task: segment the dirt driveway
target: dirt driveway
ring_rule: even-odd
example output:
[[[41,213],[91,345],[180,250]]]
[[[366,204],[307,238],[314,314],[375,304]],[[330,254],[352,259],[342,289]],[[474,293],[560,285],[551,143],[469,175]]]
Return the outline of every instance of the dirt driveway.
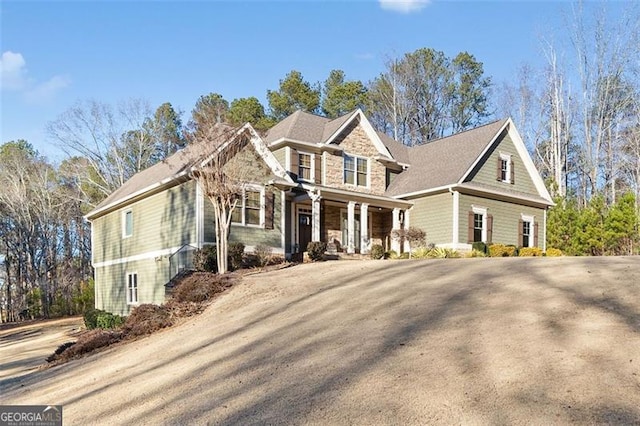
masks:
[[[0,328],[0,384],[3,379],[19,377],[34,371],[45,362],[45,358],[52,354],[55,349],[64,342],[73,341],[83,326],[83,317],[71,317],[69,318],[41,321],[34,321],[25,323],[18,326],[8,326],[4,324]]]
[[[245,282],[218,300],[201,316],[148,338],[108,350],[97,355],[14,380],[0,381],[0,404],[63,404],[65,424],[539,424],[640,424],[640,257],[602,258],[457,259],[422,261],[342,261],[300,266],[245,278]]]

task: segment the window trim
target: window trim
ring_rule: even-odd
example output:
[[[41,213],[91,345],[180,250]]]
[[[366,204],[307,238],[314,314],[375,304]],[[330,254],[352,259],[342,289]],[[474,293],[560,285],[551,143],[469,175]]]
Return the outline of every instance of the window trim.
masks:
[[[522,228],[521,230],[522,234],[523,242],[522,247],[529,247],[527,248],[535,247],[535,216],[521,214]],[[529,226],[528,245],[524,245],[524,224],[528,222]]]
[[[254,228],[264,228],[265,226],[266,207],[265,194],[265,187],[261,185],[245,184],[242,189],[242,194],[240,199],[235,208],[240,210],[241,222],[230,221],[232,226],[240,226]],[[260,196],[260,224],[250,224],[246,223],[246,191],[255,192],[259,192]]]
[[[126,278],[125,282],[125,286],[127,305],[139,305],[139,288],[138,275],[137,271],[133,272],[127,272],[125,276]],[[135,300],[132,300],[129,284],[130,282],[130,277],[132,277],[135,276]]]
[[[481,242],[487,243],[488,233],[488,217],[487,208],[483,207],[472,206],[472,210],[474,214],[477,214],[482,215],[482,238]]]
[[[358,188],[370,188],[370,162],[368,157],[351,154],[344,152],[343,155],[343,165],[342,170],[343,180],[343,184],[351,186]],[[350,183],[346,181],[346,157],[351,157],[354,161],[354,167],[353,171],[354,175],[354,182]],[[365,185],[358,185],[358,160],[366,161],[366,166]]]
[[[315,182],[315,156],[316,154],[308,152],[302,151],[297,151],[298,157],[298,168],[297,175],[299,181],[309,182],[311,183]],[[309,172],[310,177],[308,179],[302,178],[300,172],[301,165],[300,156],[303,155],[308,155],[310,159],[310,168],[309,166],[310,174]]]
[[[500,155],[501,167],[501,177],[500,182],[511,184],[512,164],[512,158],[511,154],[503,153],[501,151]],[[503,162],[506,163],[506,170],[504,170],[505,176],[503,179],[502,174],[502,166]]]
[[[122,239],[129,238],[133,235],[134,222],[133,219],[133,212],[132,208],[129,208],[122,211],[121,221],[122,227]],[[131,213],[131,232],[127,234],[127,215]]]

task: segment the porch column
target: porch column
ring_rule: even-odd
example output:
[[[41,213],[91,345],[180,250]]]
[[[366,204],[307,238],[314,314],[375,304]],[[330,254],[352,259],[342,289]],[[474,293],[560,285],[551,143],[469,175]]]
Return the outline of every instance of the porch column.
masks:
[[[410,225],[410,211],[405,209],[404,214],[404,222],[403,226],[405,230],[409,229]],[[409,251],[410,253],[410,245],[409,241],[405,238],[404,244],[403,251],[408,253]]]
[[[321,221],[321,196],[318,194],[312,194],[311,198],[312,202],[312,241],[321,241],[320,223]]]
[[[360,210],[360,230],[361,234],[360,251],[363,255],[369,253],[370,249],[370,237],[368,231],[368,203],[361,203]]]
[[[355,201],[348,201],[347,216],[347,253],[351,254],[355,253]]]
[[[400,209],[398,208],[394,208],[392,212],[392,230],[400,229],[401,228],[400,221]],[[396,239],[392,238],[391,241],[391,250],[395,251],[396,253],[400,253],[400,241]]]

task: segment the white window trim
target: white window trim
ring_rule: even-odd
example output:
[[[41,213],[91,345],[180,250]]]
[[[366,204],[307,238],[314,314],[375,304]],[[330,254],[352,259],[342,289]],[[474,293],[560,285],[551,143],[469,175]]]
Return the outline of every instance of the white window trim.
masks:
[[[121,216],[122,234],[122,238],[124,239],[126,238],[130,238],[133,234],[133,225],[134,227],[133,218],[133,212],[131,208],[130,208],[123,210]],[[126,219],[128,213],[131,213],[132,228],[130,234],[127,234]]]
[[[500,152],[500,158],[502,161],[506,161],[507,166],[506,173],[506,178],[502,180],[502,182],[511,184],[511,154],[504,153]]]
[[[371,165],[368,157],[361,156],[352,154],[345,152],[343,155],[343,165],[342,170],[343,184],[351,187],[358,188],[370,188],[370,177],[371,173],[370,171]],[[354,158],[354,182],[353,184],[345,182],[344,170],[345,172],[345,156],[348,156]],[[357,165],[358,159],[365,160],[367,165],[366,178],[366,185],[358,185],[357,173],[358,167]]]
[[[535,231],[535,218],[534,216],[521,214],[521,219],[523,223],[528,222],[530,227],[529,242],[528,246],[523,246],[526,247],[530,247],[528,248],[534,247]],[[524,237],[524,232],[523,234],[523,239]]]
[[[135,272],[127,272],[125,276],[126,277],[125,286],[126,293],[127,305],[138,305],[139,303],[139,286],[138,275],[137,271],[133,271]],[[129,288],[129,277],[133,275],[137,276],[136,277],[136,299],[137,300],[133,301],[130,299]]]
[[[482,242],[486,243],[487,241],[488,226],[487,213],[487,208],[474,206],[472,204],[472,210],[474,214],[478,214],[482,215]]]
[[[235,208],[240,210],[241,222],[231,222],[231,226],[240,226],[252,228],[264,228],[265,224],[266,207],[265,196],[265,187],[260,185],[244,184],[242,191],[242,195],[240,200],[237,204]],[[260,192],[260,224],[246,224],[245,204],[246,200],[245,193],[246,190],[251,191]]]
[[[298,175],[298,180],[300,181],[314,183],[315,181],[315,156],[316,154],[308,152],[302,151],[297,151],[298,159],[298,170],[296,171],[296,175]],[[300,168],[300,156],[301,154],[310,156],[310,177],[309,179],[305,179],[301,178],[299,174]]]

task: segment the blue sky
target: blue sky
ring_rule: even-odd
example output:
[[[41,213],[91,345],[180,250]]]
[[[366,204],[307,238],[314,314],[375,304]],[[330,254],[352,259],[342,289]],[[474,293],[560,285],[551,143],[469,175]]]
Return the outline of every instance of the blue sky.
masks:
[[[350,1],[143,1],[131,2],[57,1],[43,2],[2,1],[0,12],[2,64],[1,142],[21,138],[29,140],[42,153],[54,160],[62,160],[63,154],[46,136],[45,125],[79,100],[93,99],[114,104],[130,98],[145,98],[155,107],[167,101],[184,112],[184,122],[199,96],[211,92],[221,93],[229,101],[240,97],[257,96],[265,105],[266,89],[277,89],[279,80],[292,69],[301,70],[306,80],[313,82],[324,80],[331,69],[343,69],[349,79],[371,80],[382,71],[385,59],[426,47],[442,50],[450,57],[467,50],[484,64],[486,73],[497,83],[511,79],[522,63],[540,64],[540,34],[550,35],[563,25],[563,13],[571,9],[567,2],[468,2],[411,0],[403,3],[372,0]]]

